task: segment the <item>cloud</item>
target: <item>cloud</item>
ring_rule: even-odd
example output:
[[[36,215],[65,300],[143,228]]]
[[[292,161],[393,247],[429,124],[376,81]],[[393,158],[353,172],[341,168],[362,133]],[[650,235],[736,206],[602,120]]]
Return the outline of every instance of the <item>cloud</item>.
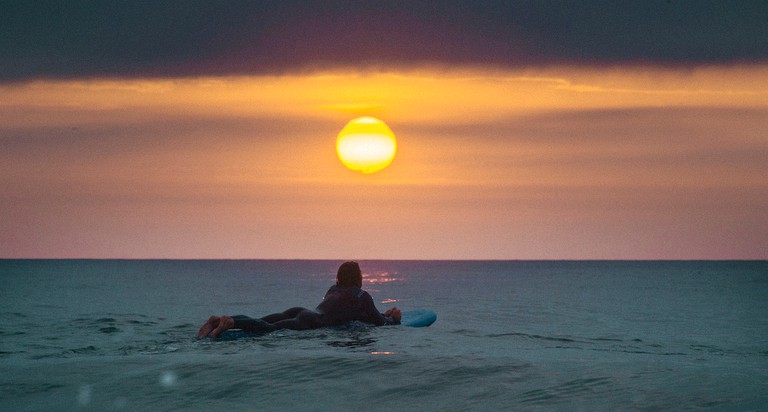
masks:
[[[457,65],[514,68],[564,64],[595,66],[644,64],[680,66],[767,62],[768,50],[768,3],[761,1],[724,2],[718,1],[654,1],[634,2],[471,2],[457,1],[431,2],[400,2],[285,1],[277,2],[198,1],[153,3],[78,1],[4,2],[0,8],[0,81],[19,81],[40,78],[117,77],[165,77],[279,73],[338,67],[374,68],[384,66]]]

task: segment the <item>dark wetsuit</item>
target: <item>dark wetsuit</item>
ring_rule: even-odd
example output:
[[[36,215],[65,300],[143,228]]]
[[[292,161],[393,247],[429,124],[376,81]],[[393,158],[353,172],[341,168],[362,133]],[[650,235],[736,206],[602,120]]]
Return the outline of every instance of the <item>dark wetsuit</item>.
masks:
[[[232,316],[235,322],[234,329],[241,329],[248,332],[268,332],[281,329],[305,330],[339,325],[353,321],[358,321],[378,326],[385,325],[399,324],[399,322],[390,317],[386,317],[377,310],[370,295],[358,287],[342,287],[334,285],[328,291],[322,301],[317,307],[315,311],[299,307],[289,309],[284,312],[266,316],[260,319],[255,319],[242,315]]]

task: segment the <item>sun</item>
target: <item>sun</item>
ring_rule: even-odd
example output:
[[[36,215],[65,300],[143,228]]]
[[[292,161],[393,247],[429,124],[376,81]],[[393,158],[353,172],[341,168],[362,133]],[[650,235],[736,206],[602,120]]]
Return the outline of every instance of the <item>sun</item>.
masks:
[[[337,153],[340,160],[347,168],[366,174],[375,173],[387,167],[394,159],[397,149],[397,144],[394,134],[386,124],[377,118],[366,116],[351,120],[339,133],[336,144]]]

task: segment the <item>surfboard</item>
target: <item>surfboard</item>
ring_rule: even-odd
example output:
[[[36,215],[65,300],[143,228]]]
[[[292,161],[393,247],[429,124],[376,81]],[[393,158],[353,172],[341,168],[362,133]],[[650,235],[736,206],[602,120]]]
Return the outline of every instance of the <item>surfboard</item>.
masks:
[[[415,310],[403,311],[401,315],[401,325],[412,327],[425,327],[429,326],[436,321],[437,316],[435,312],[429,309],[413,309]]]
[[[437,317],[436,312],[429,309],[412,309],[414,310],[403,311],[401,314],[401,325],[416,328],[425,327],[429,326],[435,322]],[[247,332],[240,330],[227,330],[219,336],[219,340],[232,340],[247,337],[260,336],[266,334],[263,332]]]

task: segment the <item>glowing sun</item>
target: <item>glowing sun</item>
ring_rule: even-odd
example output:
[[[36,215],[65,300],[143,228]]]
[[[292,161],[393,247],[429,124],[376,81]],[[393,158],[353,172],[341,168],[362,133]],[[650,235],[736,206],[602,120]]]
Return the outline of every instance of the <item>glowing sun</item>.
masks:
[[[397,148],[395,136],[388,126],[379,119],[372,117],[360,117],[350,121],[339,133],[336,144],[337,153],[340,160],[347,168],[366,174],[374,173],[387,167],[394,159]]]

